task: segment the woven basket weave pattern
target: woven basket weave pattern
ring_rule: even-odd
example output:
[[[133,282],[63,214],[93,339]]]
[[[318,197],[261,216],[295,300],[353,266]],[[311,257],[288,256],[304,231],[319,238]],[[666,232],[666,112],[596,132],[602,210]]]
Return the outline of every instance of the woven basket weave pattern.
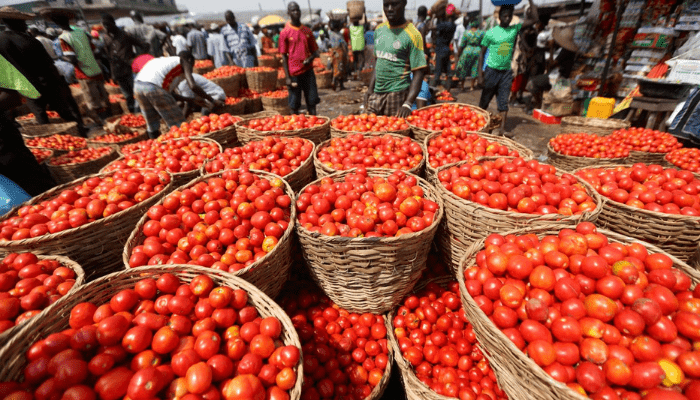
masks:
[[[47,162],[47,166],[51,175],[58,184],[66,183],[85,176],[97,173],[106,165],[119,157],[119,155],[115,147],[106,144],[100,147],[108,147],[112,150],[110,152],[96,159],[81,163],[68,164],[62,165],[53,165]]]
[[[239,93],[242,78],[243,80],[245,75],[241,74],[235,74],[227,77],[211,78],[210,80],[214,83],[221,87],[224,91],[227,97],[237,97]]]
[[[576,116],[566,116],[561,118],[561,129],[560,133],[580,133],[580,132],[597,134],[600,136],[606,136],[620,129],[626,129],[630,127],[631,123],[627,121],[615,119],[609,119],[591,118]]]
[[[583,168],[594,168],[594,167],[620,164],[628,163],[628,158],[597,158],[574,156],[565,155],[554,150],[548,142],[547,148],[548,150],[548,163],[559,169],[570,172]]]
[[[245,75],[249,89],[258,93],[263,93],[275,90],[277,86],[277,77],[278,73],[276,70],[270,71],[258,71],[246,70]]]

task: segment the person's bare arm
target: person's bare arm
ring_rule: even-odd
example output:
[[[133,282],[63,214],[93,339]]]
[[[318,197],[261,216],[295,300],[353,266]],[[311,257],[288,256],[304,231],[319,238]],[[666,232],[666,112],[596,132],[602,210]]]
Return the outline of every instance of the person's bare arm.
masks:
[[[285,52],[285,54],[282,54],[282,60],[283,68],[285,75],[285,82],[286,86],[291,87],[296,86],[296,84],[292,82],[288,66],[288,56]]]
[[[409,92],[403,104],[400,108],[397,114],[397,117],[404,118],[410,115],[411,111],[409,107],[403,106],[406,105],[411,105],[415,102],[416,98],[420,92],[423,80],[426,72],[426,68],[420,68],[420,69],[413,71],[413,79],[410,86]]]
[[[482,86],[484,82],[483,69],[487,47],[483,46],[481,46],[481,50],[479,58],[478,67],[478,83]]]
[[[189,86],[196,95],[205,99],[213,103],[216,101],[200,87],[196,83],[192,74],[192,66],[188,63],[183,63],[183,72],[185,76],[185,80],[186,80]]]

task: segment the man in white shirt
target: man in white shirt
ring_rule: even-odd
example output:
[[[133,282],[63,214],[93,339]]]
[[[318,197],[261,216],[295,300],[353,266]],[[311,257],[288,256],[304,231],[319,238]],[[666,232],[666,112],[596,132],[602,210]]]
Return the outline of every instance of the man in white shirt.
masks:
[[[207,104],[207,101],[201,97],[196,95],[194,91],[192,91],[185,79],[178,86],[175,92],[176,96],[175,97],[179,100],[185,101],[185,109],[184,114],[187,115],[192,108],[199,106],[203,115],[208,115],[212,110],[212,103]],[[201,88],[206,93],[214,99],[215,103],[223,103],[226,99],[226,95],[224,91],[220,86],[198,74],[192,74],[195,84]]]
[[[185,27],[179,27],[175,29],[177,34],[173,36],[171,40],[172,44],[175,48],[176,54],[183,52],[188,50],[187,40],[184,35],[185,31]]]

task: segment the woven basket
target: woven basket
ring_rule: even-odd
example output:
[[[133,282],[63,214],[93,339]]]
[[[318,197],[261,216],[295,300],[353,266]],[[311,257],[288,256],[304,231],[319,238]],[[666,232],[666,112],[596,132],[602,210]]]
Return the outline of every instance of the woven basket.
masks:
[[[596,158],[575,156],[571,156],[556,152],[548,142],[547,146],[548,154],[548,163],[560,169],[570,172],[583,168],[588,168],[619,164],[624,164],[628,162],[628,158]]]
[[[628,164],[643,163],[648,165],[653,164],[664,165],[668,165],[667,161],[665,160],[665,156],[669,153],[657,153],[638,151],[630,151],[627,159],[617,163],[618,164]]]
[[[215,68],[213,65],[212,66],[206,67],[194,67],[192,72],[200,75],[203,75],[214,70]]]
[[[296,208],[292,206],[289,226],[272,251],[265,256],[243,269],[234,273],[226,273],[227,275],[236,276],[249,282],[273,299],[279,294],[288,278],[292,262],[292,235],[294,222],[296,218]],[[129,261],[133,248],[142,243],[146,239],[141,229],[150,218],[145,213],[138,222],[127,240],[122,253],[122,259],[125,267],[129,269]],[[199,182],[218,177],[223,173],[219,172],[199,177],[173,190],[180,191],[192,186]],[[256,175],[271,180],[282,179],[278,176],[264,171],[250,170]],[[294,199],[294,193],[288,184],[283,180],[286,194]]]
[[[331,88],[332,84],[332,78],[333,80],[332,72],[328,71],[324,71],[316,74],[316,78],[317,84],[318,89],[326,89]]]
[[[433,108],[437,108],[442,107],[446,104],[452,104],[456,105],[469,107],[477,113],[483,116],[485,120],[485,125],[478,131],[482,132],[489,126],[490,120],[490,114],[486,111],[478,107],[469,104],[452,102],[453,103],[449,103],[437,104],[421,108],[417,111]],[[410,126],[413,133],[413,137],[418,141],[423,142],[428,135],[441,131],[428,130],[418,127],[414,125],[409,122],[409,126]]]
[[[21,119],[18,117],[14,120],[23,128],[29,126],[41,125],[37,122],[36,118],[26,119]],[[49,117],[49,124],[56,124],[66,122],[60,117]]]
[[[267,110],[265,111],[260,111],[258,112],[245,115],[242,117],[242,121],[248,121],[254,119],[266,118],[278,115],[281,115],[277,112],[272,110]]]
[[[138,135],[134,137],[126,139],[122,141],[113,143],[111,142],[102,142],[89,139],[87,141],[88,147],[114,146],[118,149],[125,145],[143,141],[148,139],[148,135],[146,130],[140,130]]]
[[[534,153],[529,149],[523,145],[511,139],[501,136],[491,135],[484,132],[467,132],[474,134],[491,142],[495,142],[508,148],[517,151],[520,157],[524,159],[529,160],[534,158]],[[443,132],[436,132],[427,136],[422,144],[426,150],[427,160],[425,166],[426,179],[428,179],[431,183],[435,183],[434,179],[436,179],[438,169],[433,167],[429,164],[430,156],[427,151],[431,140],[441,135]]]
[[[242,74],[236,74],[226,77],[212,78],[209,80],[221,87],[224,91],[227,97],[238,97],[240,87],[243,76]]]
[[[352,0],[347,2],[348,14],[350,18],[361,18],[365,11],[365,4],[364,0]]]
[[[330,134],[331,138],[344,137],[352,134],[361,133],[365,133],[367,132],[362,132],[348,131],[335,128],[331,126],[330,130]],[[404,130],[392,131],[382,131],[368,132],[375,134],[383,134],[385,133],[397,135],[411,137],[411,129],[410,127]],[[421,140],[417,142],[422,143]]]
[[[560,133],[577,133],[581,132],[598,134],[600,136],[606,136],[619,129],[628,129],[632,124],[628,121],[613,119],[588,118],[577,116],[566,116],[561,118],[561,128]]]
[[[236,133],[236,126],[232,125],[225,128],[215,131],[210,132],[205,134],[191,137],[194,140],[211,140],[217,142],[220,146],[221,149],[231,147],[237,147],[239,144],[238,139]]]
[[[139,126],[135,127],[130,127],[122,125],[119,122],[123,115],[116,115],[105,120],[104,129],[106,132],[118,134],[136,131],[139,130],[146,130],[146,122]]]
[[[253,114],[261,112],[264,110],[261,97],[254,98],[245,98],[245,109],[244,114]],[[265,110],[268,111],[276,111],[274,110]],[[276,112],[276,115],[280,113]]]
[[[684,261],[690,260],[697,249],[700,238],[700,217],[668,214],[632,207],[612,200],[606,197],[600,196],[603,203],[602,210],[597,220],[597,224],[601,227],[660,247],[670,254]],[[605,168],[628,167],[633,165],[623,165],[605,166]]]
[[[40,164],[41,165],[45,165],[53,156],[54,155],[53,150],[49,149],[42,149],[34,148],[45,152],[49,152],[49,153]],[[36,154],[35,157],[36,159]],[[31,151],[31,148],[30,149]]]
[[[475,202],[462,199],[446,189],[440,182],[435,182],[436,191],[441,197],[445,206],[445,216],[438,233],[437,242],[443,261],[453,275],[457,272],[459,262],[470,243],[486,237],[492,233],[508,231],[526,227],[551,226],[570,227],[585,221],[595,222],[603,207],[603,201],[598,193],[583,179],[576,177],[597,205],[594,211],[568,216],[556,214],[538,215],[505,211],[488,207]],[[466,161],[441,167],[438,171],[466,163]],[[566,171],[557,170],[557,177]],[[480,160],[494,159],[485,157]]]
[[[432,225],[421,231],[396,237],[351,238],[338,236],[331,237],[309,231],[298,223],[296,229],[304,258],[314,280],[333,301],[341,307],[353,312],[384,313],[394,308],[398,303],[413,287],[423,272],[432,241],[443,213],[442,201],[429,183],[421,178],[416,177],[427,198],[435,202],[440,206]],[[369,175],[386,177],[393,172],[389,170],[372,170]],[[353,172],[355,169],[330,175],[334,180],[338,180]]]
[[[329,138],[330,128],[330,119],[327,117],[318,116],[319,119],[325,119],[326,123],[313,127],[287,131],[277,131],[265,132],[252,129],[247,127],[247,123],[251,118],[235,123],[239,140],[243,145],[251,141],[260,140],[271,135],[286,137],[299,137],[311,140],[314,144],[318,145],[325,141]],[[266,117],[258,117],[262,118]]]
[[[80,291],[66,299],[49,315],[28,325],[10,340],[0,351],[0,360],[5,366],[0,373],[0,381],[19,381],[23,375],[23,370],[27,362],[25,355],[28,348],[36,341],[49,335],[69,328],[69,319],[71,308],[82,302],[89,301],[95,304],[108,304],[109,299],[121,290],[133,288],[138,281],[147,278],[157,279],[161,274],[168,273],[175,275],[184,283],[188,283],[197,275],[206,275],[212,278],[216,285],[226,286],[232,289],[244,289],[248,294],[248,304],[254,306],[262,318],[274,316],[279,319],[282,326],[281,341],[286,345],[291,345],[301,349],[299,337],[290,319],[276,303],[252,285],[230,274],[212,269],[185,265],[152,266],[120,271],[90,283],[81,287]],[[290,399],[296,400],[300,398],[303,379],[303,358],[295,367],[297,376],[296,383],[290,391]]]
[[[317,146],[313,153],[313,163],[316,171],[316,175],[319,179],[332,174],[339,172],[339,170],[334,169],[322,163],[318,158],[318,153],[324,148],[330,145],[331,139],[330,139]],[[417,142],[420,146],[423,153],[423,158],[419,164],[415,167],[405,171],[421,177],[423,176],[423,168],[425,164],[425,160],[427,153],[425,146],[422,144]],[[364,137],[372,137],[377,136],[381,137],[386,135],[401,139],[405,136],[378,132],[376,133],[364,133]],[[369,168],[370,171],[379,170],[384,170],[381,168]]]
[[[232,115],[243,115],[245,112],[245,101],[241,100],[235,104],[226,104],[222,106],[217,108],[216,111],[219,114],[228,113]]]
[[[44,235],[39,237],[0,242],[0,254],[7,254],[13,252],[39,251],[44,254],[60,255],[68,257],[82,266],[85,272],[87,280],[92,280],[123,268],[121,257],[126,241],[137,222],[142,215],[165,194],[170,192],[173,186],[170,182],[162,191],[141,202],[127,209],[93,222],[57,233]],[[11,216],[16,215],[18,210],[25,205],[33,205],[58,196],[63,190],[71,188],[87,180],[88,176],[63,185],[58,186],[17,206],[3,216],[3,220]],[[114,173],[100,173],[89,176],[107,177]]]
[[[553,379],[512,343],[488,318],[475,302],[466,289],[464,278],[464,270],[470,266],[475,265],[476,255],[484,246],[484,239],[473,242],[467,250],[460,264],[457,276],[459,283],[462,303],[467,315],[468,319],[472,324],[477,338],[485,350],[484,354],[497,376],[503,377],[499,384],[511,400],[529,400],[533,399],[552,400],[583,400],[587,398],[567,388],[566,385]],[[619,234],[599,229],[598,231],[608,237],[611,242],[627,243],[632,242],[640,243],[652,253],[664,253],[661,249]],[[520,235],[535,233],[539,237],[558,234],[561,227],[557,226],[541,226],[506,233]],[[682,261],[671,256],[675,267],[688,274],[694,282],[700,281],[700,274]]]
[[[25,141],[25,145],[29,148],[36,148],[44,150],[50,150],[53,152],[53,156],[59,156],[67,153],[72,150],[59,149],[37,146],[31,146],[27,145],[27,140],[25,139],[32,139],[47,136],[51,136],[54,134],[48,134],[46,135],[37,136],[29,137],[24,137]],[[87,141],[86,139],[86,144],[84,147],[72,149],[75,150],[79,150],[83,149],[87,147]]]
[[[34,320],[37,319],[42,319],[54,312],[56,308],[60,307],[62,301],[72,294],[77,291],[80,286],[84,284],[85,274],[81,266],[77,263],[66,257],[61,256],[45,255],[37,254],[37,258],[40,260],[54,260],[60,262],[62,266],[69,268],[75,272],[75,282],[72,288],[63,296],[57,301],[43,309],[41,312],[30,319],[19,324],[0,333],[0,343],[5,343],[18,332]]]
[[[247,69],[245,74],[248,86],[248,88],[258,93],[262,93],[275,90],[277,86],[277,70],[269,71],[255,71]]]
[[[19,130],[24,138],[33,138],[46,136],[50,136],[55,134],[79,136],[78,130],[76,122],[67,122],[63,123],[38,125],[30,125],[24,126]]]
[[[264,57],[265,58],[258,57],[258,63],[260,67],[267,67],[277,69],[279,66],[279,62],[277,58],[273,56],[270,56],[270,58]]]
[[[282,115],[287,115],[290,113],[289,102],[289,97],[279,98],[268,97],[264,95],[260,97],[264,110],[278,111]]]
[[[98,173],[103,167],[119,157],[119,155],[115,147],[111,146],[102,146],[104,147],[108,147],[112,150],[103,156],[96,159],[81,163],[77,163],[60,165],[52,165],[49,161],[47,164],[48,169],[57,184],[67,183],[82,177]]]

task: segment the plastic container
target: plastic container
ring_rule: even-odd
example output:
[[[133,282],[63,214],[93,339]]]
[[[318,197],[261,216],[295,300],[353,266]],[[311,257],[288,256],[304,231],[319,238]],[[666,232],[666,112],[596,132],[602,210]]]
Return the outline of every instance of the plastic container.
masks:
[[[587,110],[586,117],[591,118],[600,118],[605,119],[609,117],[613,114],[615,103],[615,98],[594,97],[590,102]]]

